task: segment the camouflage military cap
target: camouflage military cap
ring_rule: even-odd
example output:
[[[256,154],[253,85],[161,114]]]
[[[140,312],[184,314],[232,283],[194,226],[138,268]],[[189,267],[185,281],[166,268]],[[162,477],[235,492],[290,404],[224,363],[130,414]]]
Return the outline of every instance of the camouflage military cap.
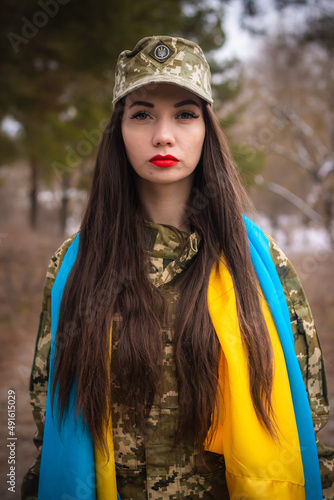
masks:
[[[153,36],[141,39],[132,51],[128,50],[122,51],[117,60],[114,91],[113,104],[131,92],[145,85],[156,83],[173,83],[189,90],[209,103],[213,102],[211,90],[211,75],[209,66],[201,48],[194,42],[181,38],[166,36]]]

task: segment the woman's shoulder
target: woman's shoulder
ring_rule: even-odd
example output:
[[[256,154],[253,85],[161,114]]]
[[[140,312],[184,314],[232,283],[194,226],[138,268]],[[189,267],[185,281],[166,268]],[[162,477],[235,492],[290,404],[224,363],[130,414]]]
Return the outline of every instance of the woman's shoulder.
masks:
[[[56,277],[58,273],[67,251],[74,240],[78,234],[78,232],[72,235],[63,242],[55,252],[51,258],[49,264],[47,271],[45,287],[51,289],[54,283]]]
[[[281,266],[285,266],[289,265],[290,266],[291,264],[288,258],[284,252],[278,245],[275,240],[272,236],[266,233],[265,234],[269,243],[269,247],[270,253],[275,263],[276,264],[281,267]]]
[[[269,248],[271,256],[275,265],[275,267],[281,282],[284,288],[288,290],[290,295],[294,295],[294,300],[297,301],[299,297],[299,299],[305,301],[305,296],[303,288],[299,278],[295,269],[293,265],[290,260],[285,253],[271,236],[266,234],[269,244]]]
[[[276,270],[284,290],[289,297],[289,300],[287,297],[287,302],[293,301],[295,305],[299,304],[309,309],[309,305],[299,276],[290,260],[272,237],[266,234],[269,244],[269,248],[271,256],[275,265]]]

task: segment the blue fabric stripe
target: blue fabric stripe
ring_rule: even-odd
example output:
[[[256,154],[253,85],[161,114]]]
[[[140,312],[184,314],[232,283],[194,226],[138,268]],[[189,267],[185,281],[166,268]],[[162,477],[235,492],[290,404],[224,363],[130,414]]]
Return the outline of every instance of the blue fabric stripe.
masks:
[[[51,390],[48,391],[47,398],[46,416],[38,495],[38,500],[75,500],[79,499],[96,500],[94,450],[91,436],[87,427],[83,424],[81,415],[76,420],[74,416],[75,388],[73,384],[70,398],[71,404],[68,415],[59,434],[58,425],[59,408],[56,403],[58,391],[56,390],[53,417],[51,413]],[[77,256],[79,241],[79,234],[67,251],[51,292],[51,356],[50,366],[52,366],[55,348],[55,340],[57,329],[61,302],[64,289],[68,276],[71,271]],[[49,389],[52,387],[51,368],[49,374]]]
[[[285,358],[294,408],[300,444],[304,472],[306,500],[323,500],[318,456],[313,424],[308,398],[297,358],[295,353],[289,313],[282,286],[272,259],[270,253],[268,240],[263,232],[250,220],[244,217],[250,245],[251,258],[264,294],[269,306],[278,331]]]

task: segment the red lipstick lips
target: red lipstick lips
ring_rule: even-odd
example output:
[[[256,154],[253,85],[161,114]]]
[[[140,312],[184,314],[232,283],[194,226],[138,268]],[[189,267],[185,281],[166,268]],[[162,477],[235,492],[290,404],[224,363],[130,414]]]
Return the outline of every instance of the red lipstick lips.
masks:
[[[161,156],[163,155],[156,155],[149,160],[149,162],[158,167],[165,168],[170,167],[178,163],[180,161],[179,160],[171,155]]]

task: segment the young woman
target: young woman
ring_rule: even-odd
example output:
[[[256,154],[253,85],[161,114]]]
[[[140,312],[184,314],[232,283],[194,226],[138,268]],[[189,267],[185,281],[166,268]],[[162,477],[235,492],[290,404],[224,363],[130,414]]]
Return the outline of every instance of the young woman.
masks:
[[[52,258],[47,275],[42,312],[30,385],[31,399],[38,430],[35,439],[40,455],[25,477],[21,497],[45,499],[116,499],[118,492],[120,499],[240,499],[315,500],[329,498],[333,472],[333,451],[320,445],[318,454],[314,431],[318,431],[328,420],[328,405],[322,356],[308,303],[292,266],[276,244],[242,214],[246,199],[228,148],[213,112],[209,68],[201,49],[195,43],[179,38],[159,36],[142,39],[133,50],[121,52],[117,63],[114,96],[114,112],[100,144],[90,196],[79,233],[65,242]]]

